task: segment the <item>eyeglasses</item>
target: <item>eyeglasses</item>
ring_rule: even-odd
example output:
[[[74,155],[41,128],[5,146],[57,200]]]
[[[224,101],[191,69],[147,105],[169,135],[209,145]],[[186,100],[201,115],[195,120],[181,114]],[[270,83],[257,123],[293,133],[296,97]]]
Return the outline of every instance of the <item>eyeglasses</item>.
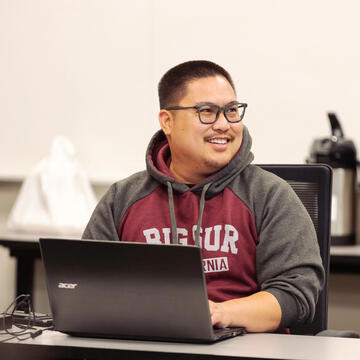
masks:
[[[165,110],[177,110],[196,109],[197,111],[200,122],[204,124],[211,124],[215,123],[218,119],[222,111],[226,119],[230,123],[238,123],[243,119],[247,105],[246,103],[232,102],[223,107],[210,103],[188,107],[182,107],[178,106],[165,108]]]

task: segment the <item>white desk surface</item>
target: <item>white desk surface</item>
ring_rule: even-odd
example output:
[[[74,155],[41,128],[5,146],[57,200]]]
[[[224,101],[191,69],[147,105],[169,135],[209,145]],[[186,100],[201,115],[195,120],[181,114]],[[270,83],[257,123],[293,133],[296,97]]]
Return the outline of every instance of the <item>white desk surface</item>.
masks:
[[[34,339],[29,339],[21,342],[22,344],[63,346],[68,347],[119,350],[124,350],[137,352],[144,351],[154,353],[163,352],[176,355],[183,354],[191,354],[195,360],[196,355],[205,356],[203,355],[217,356],[225,358],[228,357],[270,359],[288,359],[317,360],[321,359],[334,360],[345,359],[349,360],[353,359],[360,360],[360,339],[312,336],[308,336],[273,334],[249,334],[211,344],[198,344],[145,341],[136,341],[112,339],[88,338],[73,337],[65,334],[54,331],[46,331],[41,335]],[[18,340],[11,340],[6,343],[18,343]],[[4,338],[4,334],[0,338]]]

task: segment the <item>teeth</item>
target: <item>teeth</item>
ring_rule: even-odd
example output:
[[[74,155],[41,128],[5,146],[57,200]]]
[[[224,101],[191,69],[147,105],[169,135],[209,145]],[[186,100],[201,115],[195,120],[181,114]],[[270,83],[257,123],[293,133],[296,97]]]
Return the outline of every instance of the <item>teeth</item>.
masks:
[[[210,139],[209,141],[210,143],[219,144],[226,144],[227,142],[227,140],[225,139]]]

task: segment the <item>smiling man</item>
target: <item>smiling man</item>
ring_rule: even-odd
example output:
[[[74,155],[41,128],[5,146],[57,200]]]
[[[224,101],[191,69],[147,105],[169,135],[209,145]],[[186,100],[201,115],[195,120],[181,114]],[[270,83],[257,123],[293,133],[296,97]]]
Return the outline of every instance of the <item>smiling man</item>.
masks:
[[[288,327],[311,320],[314,315],[316,302],[324,280],[324,274],[314,229],[311,221],[300,201],[286,182],[252,164],[251,139],[249,132],[242,122],[247,104],[238,100],[233,82],[229,74],[217,64],[207,61],[189,61],[170,69],[162,78],[159,84],[160,113],[159,118],[161,129],[152,138],[147,150],[146,161],[147,169],[112,185],[96,207],[82,238],[201,246],[209,300],[210,311],[213,325],[220,327],[243,326],[250,332],[281,331]]]

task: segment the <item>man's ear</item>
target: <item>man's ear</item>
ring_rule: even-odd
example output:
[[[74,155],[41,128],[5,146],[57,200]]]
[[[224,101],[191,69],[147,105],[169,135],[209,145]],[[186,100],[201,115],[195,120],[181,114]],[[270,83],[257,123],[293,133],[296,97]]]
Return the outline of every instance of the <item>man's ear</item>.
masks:
[[[158,118],[159,118],[159,122],[162,129],[166,136],[170,135],[172,128],[173,122],[173,118],[170,112],[166,110],[162,109],[159,113]]]

